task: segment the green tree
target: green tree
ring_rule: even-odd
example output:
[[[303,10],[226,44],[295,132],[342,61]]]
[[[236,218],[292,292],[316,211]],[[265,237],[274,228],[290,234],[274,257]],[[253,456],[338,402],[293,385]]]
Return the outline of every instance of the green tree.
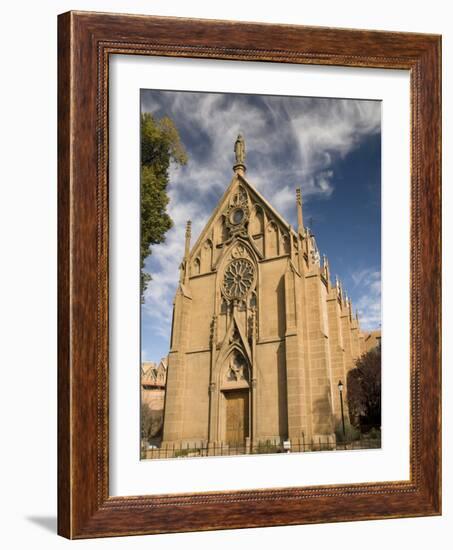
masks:
[[[166,232],[172,227],[173,223],[167,212],[168,199],[167,188],[169,181],[169,170],[171,162],[177,165],[184,165],[187,161],[187,154],[180,140],[179,134],[172,120],[165,116],[158,121],[149,113],[142,113],[141,118],[141,298],[143,302],[144,293],[151,278],[150,274],[144,271],[145,260],[151,253],[151,245],[164,242]]]
[[[379,346],[363,354],[356,362],[356,366],[349,371],[347,378],[347,391],[349,412],[351,423],[362,431],[367,431],[372,428],[380,429],[381,423],[381,348]]]

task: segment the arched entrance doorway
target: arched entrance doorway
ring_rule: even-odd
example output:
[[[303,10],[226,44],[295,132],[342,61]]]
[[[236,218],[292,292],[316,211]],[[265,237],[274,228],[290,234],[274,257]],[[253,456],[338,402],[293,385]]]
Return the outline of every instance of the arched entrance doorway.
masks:
[[[222,401],[220,420],[223,441],[230,446],[237,447],[244,446],[247,438],[251,435],[250,421],[251,415],[250,388],[249,384],[250,376],[250,370],[248,362],[241,350],[235,347],[230,354],[227,359],[222,378],[220,388],[222,397]]]
[[[224,392],[225,398],[225,440],[228,445],[233,446],[240,446],[244,445],[246,439],[249,435],[249,389],[241,389],[239,390],[230,390]]]

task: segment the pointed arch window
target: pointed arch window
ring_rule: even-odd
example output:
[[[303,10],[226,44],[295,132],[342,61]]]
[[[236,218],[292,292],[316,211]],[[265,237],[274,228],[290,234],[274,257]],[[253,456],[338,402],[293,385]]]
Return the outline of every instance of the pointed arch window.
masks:
[[[250,233],[255,239],[264,233],[264,213],[261,207],[256,204],[253,210],[250,222]]]
[[[284,234],[282,238],[283,244],[283,250],[285,254],[290,254],[291,250],[291,239],[289,234]]]
[[[278,239],[279,237],[278,232],[278,228],[274,222],[270,222],[267,227],[266,236],[266,252],[268,257],[277,256],[278,254]]]
[[[200,274],[200,262],[199,258],[195,258],[194,262],[193,263],[193,274],[196,275]]]
[[[217,226],[216,230],[218,242],[220,244],[224,243],[229,237],[229,232],[228,228],[226,224],[226,220],[224,215],[220,216],[217,222]]]
[[[200,272],[205,273],[211,271],[212,265],[212,253],[213,249],[211,240],[209,238],[202,246],[201,250],[200,259]]]

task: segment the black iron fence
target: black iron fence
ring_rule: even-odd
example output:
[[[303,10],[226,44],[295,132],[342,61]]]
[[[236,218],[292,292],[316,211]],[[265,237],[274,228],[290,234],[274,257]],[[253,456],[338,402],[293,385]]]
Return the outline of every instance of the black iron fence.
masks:
[[[234,445],[221,443],[217,444],[205,443],[166,444],[160,447],[151,447],[143,446],[141,452],[141,459],[160,459],[193,457],[226,456],[267,454],[303,452],[331,451],[373,449],[381,449],[381,440],[380,435],[372,437],[362,437],[353,440],[337,441],[327,438],[320,437],[309,441],[300,440],[295,442],[285,441],[281,442],[261,441],[256,444],[245,443]]]

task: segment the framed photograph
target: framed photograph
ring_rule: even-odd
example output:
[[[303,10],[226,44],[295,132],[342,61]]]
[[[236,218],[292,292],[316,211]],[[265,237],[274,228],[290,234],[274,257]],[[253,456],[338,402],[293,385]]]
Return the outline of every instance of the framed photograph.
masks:
[[[59,15],[59,367],[58,530],[66,538],[79,538],[435,515],[441,514],[440,241],[441,133],[440,37],[432,35],[79,12]]]

